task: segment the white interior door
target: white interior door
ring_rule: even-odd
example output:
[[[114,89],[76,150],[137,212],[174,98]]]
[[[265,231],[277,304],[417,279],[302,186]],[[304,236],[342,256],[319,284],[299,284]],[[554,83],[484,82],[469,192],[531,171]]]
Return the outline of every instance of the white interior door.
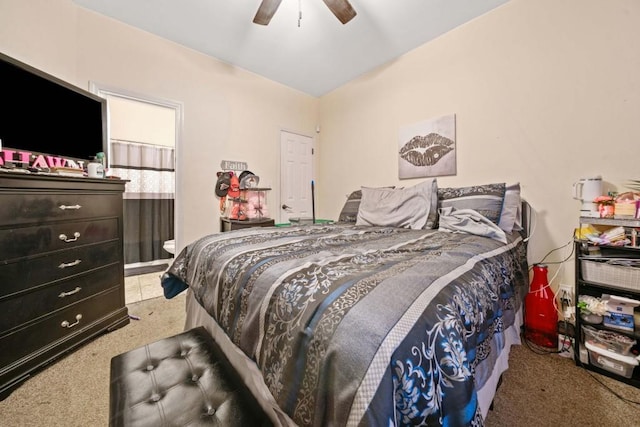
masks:
[[[289,222],[289,217],[312,218],[312,204],[311,183],[313,179],[313,138],[306,136],[285,131],[281,131],[281,174],[280,185],[279,222]]]

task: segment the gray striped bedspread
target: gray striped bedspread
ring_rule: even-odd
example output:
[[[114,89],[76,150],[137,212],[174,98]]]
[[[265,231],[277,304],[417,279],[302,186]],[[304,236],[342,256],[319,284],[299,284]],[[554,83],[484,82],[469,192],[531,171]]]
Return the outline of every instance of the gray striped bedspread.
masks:
[[[495,360],[505,346],[503,331],[514,323],[528,286],[525,246],[521,235],[508,236],[507,245],[485,237],[430,230],[416,230],[335,224],[298,227],[250,228],[206,236],[183,249],[162,279],[164,289],[179,293],[186,285],[192,289],[195,297],[242,351],[257,363],[266,384],[282,409],[300,426],[483,425],[476,392],[491,374]]]

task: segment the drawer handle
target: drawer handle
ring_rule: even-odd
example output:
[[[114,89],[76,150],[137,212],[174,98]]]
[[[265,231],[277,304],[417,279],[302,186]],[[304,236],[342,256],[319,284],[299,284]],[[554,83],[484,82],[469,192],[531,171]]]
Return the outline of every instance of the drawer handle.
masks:
[[[70,323],[66,320],[64,320],[61,324],[62,327],[65,328],[71,328],[79,324],[81,319],[82,319],[82,314],[78,314],[75,316],[76,322],[72,323]]]
[[[59,298],[63,298],[77,293],[81,291],[82,288],[80,287],[76,287],[74,290],[66,292],[61,292],[58,296]]]
[[[77,210],[81,209],[82,206],[77,204],[75,205],[61,205],[58,207],[62,210]]]
[[[81,260],[80,259],[76,259],[75,261],[67,263],[62,263],[57,267],[61,269],[62,269],[79,265],[81,262]]]
[[[67,238],[69,237],[65,234],[61,234],[59,235],[59,239],[65,242],[72,242],[78,240],[79,236],[80,238],[80,233],[78,232],[76,232],[73,234],[74,238]]]

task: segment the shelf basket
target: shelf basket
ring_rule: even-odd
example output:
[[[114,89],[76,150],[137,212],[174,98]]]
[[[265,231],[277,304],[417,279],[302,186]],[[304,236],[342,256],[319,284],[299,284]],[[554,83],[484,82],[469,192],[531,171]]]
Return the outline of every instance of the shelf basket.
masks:
[[[609,285],[636,291],[640,291],[640,268],[623,266],[610,264],[603,262],[588,260],[582,260],[582,275],[584,280],[590,281],[602,284]]]

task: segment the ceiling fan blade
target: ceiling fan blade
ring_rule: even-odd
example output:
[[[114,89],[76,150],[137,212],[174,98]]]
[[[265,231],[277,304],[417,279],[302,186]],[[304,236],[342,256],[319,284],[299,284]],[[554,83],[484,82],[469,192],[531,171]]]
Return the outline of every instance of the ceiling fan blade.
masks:
[[[349,0],[323,0],[326,5],[339,20],[342,24],[346,24],[348,22],[356,16],[356,12],[348,1]]]
[[[253,23],[264,25],[268,25],[279,6],[282,0],[263,0],[253,20]]]

